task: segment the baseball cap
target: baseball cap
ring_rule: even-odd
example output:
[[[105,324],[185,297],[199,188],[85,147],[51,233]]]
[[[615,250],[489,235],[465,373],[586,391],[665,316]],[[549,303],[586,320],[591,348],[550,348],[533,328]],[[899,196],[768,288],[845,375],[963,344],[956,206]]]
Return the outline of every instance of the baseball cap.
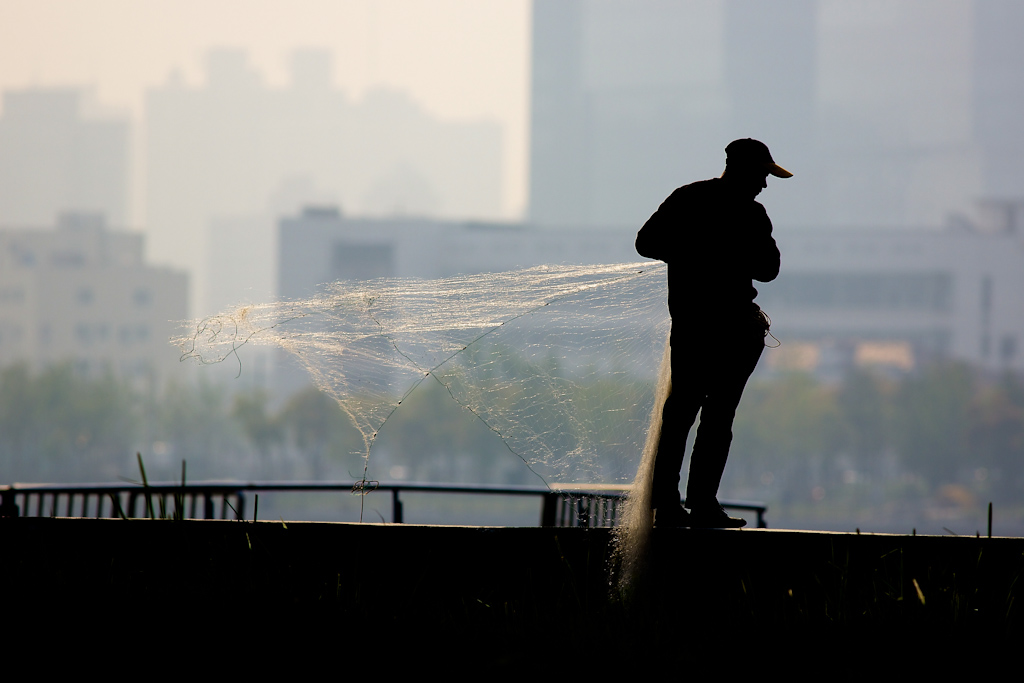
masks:
[[[792,173],[775,163],[767,146],[762,142],[749,138],[734,140],[725,149],[727,156],[727,165],[731,163],[743,165],[756,165],[763,166],[767,172],[776,177],[785,178],[793,177]]]

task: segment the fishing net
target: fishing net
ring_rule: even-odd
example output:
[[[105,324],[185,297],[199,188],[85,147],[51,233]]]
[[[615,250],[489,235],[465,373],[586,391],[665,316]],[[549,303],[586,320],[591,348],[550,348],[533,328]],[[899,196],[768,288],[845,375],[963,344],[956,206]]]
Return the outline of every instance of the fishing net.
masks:
[[[239,355],[247,344],[270,344],[289,351],[307,370],[318,387],[334,398],[362,437],[363,477],[357,488],[366,493],[381,476],[375,469],[374,444],[413,394],[434,382],[444,389],[439,395],[469,412],[502,440],[505,457],[513,459],[554,490],[567,491],[610,485],[631,486],[617,521],[618,588],[625,592],[643,574],[651,526],[650,485],[661,424],[660,408],[670,390],[665,264],[648,262],[597,266],[546,266],[494,274],[480,274],[433,280],[391,278],[332,283],[311,299],[249,306],[199,321],[180,341],[184,356],[213,364]]]
[[[637,471],[652,412],[659,365],[669,327],[664,264],[649,262],[594,266],[545,266],[509,272],[469,275],[433,280],[389,278],[332,283],[308,300],[275,302],[243,307],[198,321],[181,340],[184,355],[208,364],[244,354],[245,345],[268,344],[287,350],[306,369],[317,386],[334,398],[362,437],[363,481],[386,478],[374,468],[374,444],[410,397],[430,382],[444,387],[441,395],[466,410],[502,439],[506,458],[514,458],[547,485],[628,484]]]

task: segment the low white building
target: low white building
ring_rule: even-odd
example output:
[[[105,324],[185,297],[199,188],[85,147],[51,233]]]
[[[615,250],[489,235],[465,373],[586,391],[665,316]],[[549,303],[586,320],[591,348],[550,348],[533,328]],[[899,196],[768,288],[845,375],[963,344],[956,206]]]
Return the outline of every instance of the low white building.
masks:
[[[981,228],[966,221],[943,229],[808,229],[776,228],[775,236],[783,257],[781,275],[772,283],[756,283],[759,304],[770,316],[781,346],[764,355],[763,369],[801,369],[826,377],[840,377],[852,366],[876,366],[904,372],[935,359],[956,359],[993,370],[1024,370],[1024,231],[1011,211],[996,225]],[[635,227],[612,229],[541,229],[526,225],[476,224],[405,218],[366,219],[342,217],[335,209],[311,209],[279,222],[279,297],[289,299],[311,296],[323,282],[388,276],[437,278],[462,273],[493,272],[548,263],[609,263],[641,260],[634,250]]]
[[[776,230],[776,238],[782,253],[782,270],[777,281],[758,286],[760,304],[773,319],[773,329],[784,343],[777,351],[765,356],[771,363],[828,374],[840,373],[852,365],[878,365],[906,371],[932,359],[955,359],[993,370],[1024,370],[1024,236],[1011,225],[997,231],[983,231],[967,226],[937,230],[918,229]]]
[[[320,285],[338,280],[353,280],[387,277],[443,278],[456,275],[506,271],[546,264],[597,264],[641,261],[634,248],[635,229],[612,228],[546,229],[523,224],[446,221],[412,217],[378,218],[360,218],[343,216],[333,207],[307,207],[299,216],[281,218],[278,236],[278,296],[285,299],[302,298],[315,293]]]
[[[80,373],[94,375],[109,371],[144,386],[158,383],[179,366],[179,351],[168,342],[187,315],[188,276],[182,271],[145,265],[143,257],[143,238],[142,234],[107,230],[101,215],[63,215],[54,229],[0,228],[0,366],[26,362],[35,371],[57,363],[71,362]]]

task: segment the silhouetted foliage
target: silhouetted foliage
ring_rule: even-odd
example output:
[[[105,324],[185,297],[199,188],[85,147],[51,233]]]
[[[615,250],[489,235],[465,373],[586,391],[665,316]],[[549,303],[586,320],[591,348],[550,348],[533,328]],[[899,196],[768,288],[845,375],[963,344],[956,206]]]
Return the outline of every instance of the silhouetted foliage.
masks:
[[[726,496],[761,498],[777,511],[784,505],[804,519],[828,515],[899,518],[928,513],[934,519],[981,511],[989,500],[1002,505],[1016,505],[1024,485],[1024,382],[1020,375],[1007,374],[997,377],[960,363],[936,363],[900,378],[866,370],[854,370],[839,385],[820,382],[808,375],[792,374],[760,379],[749,386],[734,425],[733,458],[726,473]]]
[[[899,427],[894,434],[894,445],[898,448],[907,467],[924,477],[933,485],[957,481],[960,470],[966,468],[974,469],[973,458],[968,455],[968,435],[970,431],[971,405],[977,387],[978,379],[965,364],[935,364],[918,375],[909,377],[903,382],[896,398],[896,421]]]
[[[55,366],[34,377],[23,364],[0,370],[0,456],[6,478],[10,481],[25,479],[59,482],[80,479],[88,473],[97,478],[114,478],[118,470],[109,457],[110,453],[130,451],[138,433],[139,412],[137,404],[126,387],[109,375],[93,379],[85,379],[76,374],[70,365]]]
[[[323,476],[328,459],[339,461],[343,469],[334,473],[334,477],[346,477],[357,479],[362,476],[363,441],[348,416],[344,414],[336,401],[314,387],[310,387],[297,393],[288,400],[276,418],[276,422],[281,434],[298,452],[301,459],[310,464],[310,477],[317,479]]]
[[[835,385],[801,374],[786,374],[752,381],[739,408],[734,426],[733,457],[727,469],[723,496],[762,499],[774,508],[807,506],[811,516],[830,506],[900,516],[910,507],[982,506],[990,499],[1001,505],[1016,504],[1024,488],[1024,379],[1018,373],[993,376],[960,363],[935,364],[901,378],[857,370]],[[141,452],[153,479],[174,479],[187,459],[190,478],[343,479],[362,477],[363,441],[335,400],[313,388],[299,392],[278,408],[261,392],[234,395],[213,385],[172,383],[149,395],[111,376],[82,377],[65,365],[34,373],[22,365],[0,370],[0,468],[4,481],[116,481],[119,476],[136,477],[135,452]],[[370,463],[369,478],[497,483],[538,483],[531,473],[480,420],[454,402],[443,387],[430,380],[411,395],[380,432]],[[625,374],[594,374],[570,397],[585,422],[600,426],[602,447],[619,456],[616,434],[646,427],[651,385]],[[608,412],[608,396],[634,395],[636,410]],[[494,400],[515,400],[497,393]],[[608,479],[624,476],[609,470]],[[508,373],[496,371],[495,382]]]

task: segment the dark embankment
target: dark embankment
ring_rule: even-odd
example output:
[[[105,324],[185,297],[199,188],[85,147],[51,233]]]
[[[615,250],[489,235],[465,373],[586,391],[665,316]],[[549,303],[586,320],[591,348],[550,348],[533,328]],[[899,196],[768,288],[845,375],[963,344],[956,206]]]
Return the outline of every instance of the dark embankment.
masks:
[[[443,527],[309,523],[18,518],[0,520],[3,555],[1,574],[7,620],[23,632],[33,624],[94,637],[131,634],[144,623],[150,636],[322,637],[348,650],[379,653],[386,647],[429,649],[436,646],[465,658],[526,662],[574,653],[585,657],[653,655],[685,663],[725,648],[749,653],[748,646],[784,646],[842,655],[854,666],[881,650],[912,652],[921,647],[958,647],[996,655],[1023,631],[1017,595],[1024,563],[1024,539],[837,534],[752,530],[654,530],[651,569],[625,597],[612,591],[608,576],[611,535],[607,529]],[[712,660],[716,666],[755,666],[756,660]],[[849,649],[869,641],[872,650]]]

